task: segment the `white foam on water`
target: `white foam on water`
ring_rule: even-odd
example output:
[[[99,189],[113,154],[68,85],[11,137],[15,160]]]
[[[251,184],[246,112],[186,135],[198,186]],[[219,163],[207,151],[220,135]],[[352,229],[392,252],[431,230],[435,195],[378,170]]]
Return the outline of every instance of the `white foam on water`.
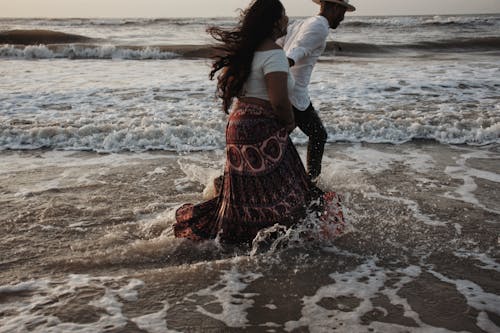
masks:
[[[477,319],[477,325],[481,328],[488,332],[494,333],[500,331],[500,328],[490,321],[485,311],[491,312],[497,315],[500,315],[500,296],[498,295],[486,292],[478,285],[468,280],[454,279],[449,278],[442,274],[433,270],[429,270],[430,273],[443,282],[455,285],[457,291],[465,297],[468,305],[480,311],[480,313]]]
[[[376,174],[393,169],[395,163],[402,163],[416,173],[428,174],[434,168],[436,164],[433,158],[428,154],[418,150],[409,150],[400,154],[383,152],[357,144],[338,150],[335,154],[342,155],[342,159],[324,156],[323,161],[323,169],[319,179],[319,183],[321,187],[329,190],[336,190],[340,188],[344,193],[345,214],[348,220],[353,220],[355,213],[356,202],[351,202],[350,197],[350,193],[344,191],[349,190],[363,193],[364,196],[370,198],[379,198],[399,202],[407,206],[412,212],[415,217],[426,224],[436,226],[442,226],[446,223],[437,220],[431,216],[426,215],[421,212],[418,203],[408,199],[389,196],[384,196],[378,193],[376,186],[370,183],[367,179],[367,173]],[[425,178],[420,177],[420,181],[426,186],[430,183],[432,187],[432,181]]]
[[[46,59],[62,58],[75,59],[112,59],[135,60],[147,60],[152,59],[161,60],[177,58],[179,55],[173,52],[161,51],[159,47],[153,47],[147,46],[140,49],[136,49],[123,47],[119,47],[115,45],[100,45],[88,46],[72,44],[56,47],[51,47],[42,44],[38,45],[30,45],[23,48],[13,45],[0,45],[0,58]]]
[[[145,217],[139,221],[139,228],[143,236],[145,236],[156,233],[159,230],[167,230],[172,224],[175,220],[175,214],[177,207],[172,207],[174,208],[169,208],[164,210],[159,213]]]
[[[349,217],[344,216],[346,223],[340,224],[334,220],[338,215],[337,199],[334,199],[328,206],[326,215],[319,217],[315,211],[309,211],[303,219],[291,227],[287,227],[279,224],[275,224],[269,227],[260,230],[252,241],[252,248],[249,256],[254,257],[264,253],[266,254],[266,260],[271,260],[270,254],[275,253],[283,248],[305,247],[313,245],[327,246],[331,245],[339,237],[352,231],[353,227],[349,223]],[[345,214],[345,209],[343,206],[342,210]]]
[[[91,166],[102,165],[107,168],[120,166],[125,164],[129,165],[140,164],[145,160],[178,158],[178,155],[141,153],[129,154],[90,154],[83,157],[74,152],[68,151],[46,151],[35,154],[24,154],[18,153],[7,157],[3,156],[0,160],[0,174],[10,173],[18,171],[27,171],[40,168],[45,169],[53,167],[69,168]]]
[[[117,229],[113,229],[109,231],[99,239],[94,241],[107,250],[99,253],[99,260],[105,262],[131,262],[133,263],[146,262],[150,260],[157,261],[167,258],[175,252],[179,245],[183,243],[184,239],[174,237],[172,226],[175,220],[175,214],[178,205],[175,207],[167,208],[159,213],[143,216],[139,221],[131,223],[135,225],[138,229],[133,233],[129,232],[126,225]],[[77,250],[84,250],[90,245],[86,240],[81,243],[73,244]],[[212,243],[206,242],[198,246],[197,248],[210,247]]]
[[[418,150],[418,149],[406,151],[400,154],[383,152],[379,150],[365,147],[359,144],[355,144],[339,151],[348,158],[346,159],[332,159],[325,156],[325,162],[333,167],[343,171],[348,170],[356,172],[368,172],[372,174],[376,174],[391,169],[394,163],[403,163],[416,172],[425,174],[435,166],[435,161],[431,156]]]
[[[192,293],[186,296],[185,300],[196,302],[196,299],[190,298],[194,296],[208,296],[215,297],[216,301],[211,300],[206,303],[209,304],[215,302],[221,306],[222,310],[220,313],[211,312],[205,309],[204,304],[196,306],[197,311],[207,316],[218,320],[230,327],[246,327],[248,322],[246,309],[253,307],[254,301],[250,298],[257,295],[254,293],[248,293],[244,292],[247,286],[254,281],[264,276],[253,272],[240,273],[234,265],[229,271],[224,271],[219,281],[213,285],[201,290]]]
[[[148,176],[158,175],[162,175],[166,173],[165,168],[158,167],[156,168],[152,171],[148,172],[147,173]]]
[[[278,332],[273,327],[277,328],[281,328],[282,326],[282,325],[272,322],[267,322],[263,324],[258,325],[261,327],[267,327],[269,328],[265,329],[265,332],[272,333]]]
[[[221,148],[224,144],[225,117],[214,97],[214,83],[207,79],[208,65],[202,60],[158,62],[137,62],[115,61],[106,63],[97,61],[54,61],[26,62],[22,69],[30,75],[19,75],[19,61],[2,60],[4,69],[19,81],[0,84],[0,124],[0,149],[32,149],[47,147],[52,149],[87,150],[102,152],[139,151],[158,149],[173,151],[210,150]],[[102,73],[106,73],[106,80],[102,79]]]
[[[278,324],[273,322],[267,322],[265,323],[260,325],[260,326],[267,327],[280,327],[282,326]],[[270,331],[275,331],[273,330],[267,330]]]
[[[184,191],[190,187],[192,183],[198,183],[204,185],[203,197],[207,199],[214,197],[215,195],[214,179],[223,174],[222,165],[224,161],[223,160],[211,161],[202,158],[198,158],[193,156],[194,157],[179,159],[177,162],[179,166],[186,176],[187,177],[175,179],[175,184],[178,191]]]
[[[417,202],[409,199],[404,198],[387,196],[376,193],[368,193],[364,195],[369,198],[373,198],[386,200],[401,203],[407,206],[412,213],[415,218],[420,221],[427,225],[434,226],[446,226],[448,223],[434,219],[430,216],[422,213]]]
[[[462,229],[463,227],[459,224],[458,223],[454,223],[454,226],[457,234],[460,235],[462,234]]]
[[[379,173],[391,169],[391,165],[396,162],[403,161],[402,156],[397,154],[392,154],[384,152],[374,149],[366,148],[359,145],[355,147],[350,147],[345,150],[345,154],[354,161],[350,162],[344,161],[344,163],[347,163],[349,168],[353,168],[356,170],[372,173]]]
[[[146,331],[150,333],[179,333],[179,331],[168,329],[167,325],[166,316],[169,306],[168,302],[164,302],[163,308],[157,312],[152,313],[129,319],[138,325],[139,328]]]
[[[344,273],[333,273],[329,275],[335,283],[320,287],[313,296],[307,296],[303,297],[302,317],[297,321],[290,321],[285,324],[285,330],[290,332],[296,329],[306,328],[309,332],[363,332],[369,329],[375,332],[400,332],[404,331],[424,333],[439,332],[452,332],[446,329],[430,326],[420,320],[418,313],[412,310],[407,301],[398,295],[398,291],[405,285],[420,275],[421,269],[417,266],[410,266],[392,271],[378,267],[375,260],[371,259],[362,264],[355,269]],[[377,310],[386,315],[387,310],[376,306],[372,303],[371,299],[382,295],[387,296],[393,305],[401,305],[404,309],[404,315],[414,320],[420,327],[408,327],[400,325],[374,321],[367,325],[362,323],[361,319],[363,315],[373,310]],[[318,304],[324,299],[335,299],[339,302],[334,309],[327,309]],[[342,296],[356,300],[349,303],[343,304]],[[394,282],[393,273],[397,274],[399,281]],[[391,286],[384,285],[389,278],[391,278]]]
[[[500,331],[500,327],[496,325],[489,318],[486,312],[482,311],[483,312],[480,312],[477,318],[477,326],[486,332],[491,333],[496,333]]]
[[[31,281],[27,281],[19,283],[15,285],[8,285],[0,286],[0,293],[11,293],[27,291],[35,291],[39,289],[42,289],[47,288],[48,284],[48,280],[29,280]]]
[[[44,147],[52,149],[89,150],[102,152],[139,151],[158,149],[173,151],[211,150],[223,148],[226,117],[221,111],[220,102],[215,99],[215,83],[207,79],[209,60],[154,60],[150,61],[48,60],[31,61],[2,59],[2,74],[5,78],[0,81],[0,149],[34,149]],[[481,145],[500,142],[500,110],[493,92],[498,84],[498,74],[487,64],[447,62],[440,82],[428,84],[436,79],[435,61],[386,61],[380,59],[360,66],[355,62],[319,63],[311,84],[311,97],[320,112],[329,136],[328,141],[372,142],[402,143],[416,138],[433,139],[443,143]],[[292,135],[294,142],[304,142],[304,136],[295,131]],[[33,47],[34,56],[52,51]],[[475,69],[466,75],[462,69],[470,66]],[[411,73],[409,78],[402,78],[402,73]],[[117,52],[111,48],[103,54]],[[427,67],[421,71],[422,62]],[[344,78],[346,72],[352,77]]]
[[[442,143],[461,144],[459,143],[482,144],[500,141],[500,121],[496,98],[491,93],[499,82],[493,78],[489,64],[478,63],[482,73],[470,71],[461,71],[455,62],[415,61],[391,58],[386,60],[351,62],[338,62],[320,63],[313,76],[310,93],[329,133],[329,140],[357,142],[388,143],[401,143],[417,138],[434,139]],[[468,69],[471,64],[466,61],[462,63]]]
[[[355,190],[363,192],[372,192],[376,191],[376,187],[373,185],[368,183],[364,174],[364,168],[354,162],[335,158],[331,158],[325,155],[323,158],[323,162],[322,172],[319,179],[319,184],[325,188],[334,190],[340,186],[344,189]]]
[[[328,245],[330,246],[325,246],[321,248],[323,252],[330,253],[344,257],[349,257],[362,258],[364,257],[360,255],[355,253],[349,252],[350,251],[340,249],[334,245]]]
[[[456,160],[456,166],[449,166],[445,168],[444,172],[452,178],[462,180],[463,184],[458,187],[452,194],[448,192],[443,195],[444,197],[469,203],[482,209],[496,214],[500,214],[500,210],[495,207],[488,207],[481,203],[474,194],[475,190],[477,190],[477,185],[473,178],[481,178],[493,182],[500,183],[500,174],[476,169],[466,165],[467,160],[476,158],[477,159],[482,158],[487,159],[491,159],[491,154],[486,151],[476,151],[470,152],[462,154],[459,159]]]
[[[24,177],[21,183],[9,186],[10,191],[14,197],[23,198],[52,190],[58,191],[67,189],[72,191],[80,187],[96,185],[102,186],[107,182],[101,178],[113,172],[113,168],[124,166],[143,165],[144,161],[162,159],[169,163],[168,159],[176,159],[179,157],[167,154],[152,154],[148,153],[134,154],[85,154],[63,151],[48,151],[30,154],[13,154],[5,155],[0,158],[0,179],[21,172],[29,175],[32,171],[36,171],[36,178]],[[150,177],[155,175],[149,175],[144,171],[144,177]],[[156,175],[161,175],[155,169]]]
[[[428,155],[418,150],[411,150],[404,153],[407,158],[405,164],[410,167],[413,171],[425,174],[432,170],[435,166],[435,161],[432,156]]]
[[[0,320],[0,332],[24,331],[28,325],[34,327],[30,332],[47,332],[51,333],[62,332],[104,332],[111,329],[121,329],[127,324],[127,319],[122,312],[123,303],[121,301],[133,302],[137,300],[137,290],[145,284],[139,279],[126,279],[119,277],[94,277],[87,275],[73,274],[62,280],[39,279],[14,285],[0,286],[0,292],[9,293],[28,291],[28,294],[20,295],[14,302],[4,302],[0,304],[0,311],[4,314]],[[62,322],[56,316],[44,313],[47,303],[54,307],[64,307],[74,300],[70,296],[78,293],[81,288],[91,288],[97,291],[104,290],[104,294],[101,298],[92,300],[87,304],[103,310],[95,312],[101,317],[96,322],[83,324],[67,322]],[[107,287],[109,282],[128,282],[121,286]]]
[[[475,264],[475,266],[481,268],[481,269],[494,270],[498,272],[500,272],[500,263],[486,254],[487,253],[482,253],[472,252],[464,250],[458,250],[454,252],[454,255],[461,258],[471,258],[481,262],[481,264]]]
[[[436,180],[434,180],[423,177],[414,177],[415,180],[419,182],[420,183],[416,185],[419,186],[421,186],[425,184],[426,187],[431,188],[436,188],[439,186],[436,184],[440,183]]]

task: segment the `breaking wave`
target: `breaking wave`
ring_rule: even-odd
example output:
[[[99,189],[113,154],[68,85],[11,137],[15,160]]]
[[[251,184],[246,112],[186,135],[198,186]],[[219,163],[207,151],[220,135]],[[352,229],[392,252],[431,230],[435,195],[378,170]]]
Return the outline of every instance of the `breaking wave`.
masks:
[[[88,125],[83,127],[53,126],[19,126],[15,124],[5,124],[0,127],[0,150],[17,149],[24,149],[28,150],[43,148],[52,149],[106,152],[162,150],[169,151],[200,151],[220,149],[224,148],[224,127],[222,123],[217,128],[167,125],[131,128],[124,126],[110,125]],[[484,145],[494,143],[500,143],[500,122],[485,128],[471,120],[467,129],[460,125],[444,124],[427,125],[411,124],[407,126],[396,125],[390,126],[379,121],[367,121],[362,124],[325,125],[329,134],[328,142],[357,142],[401,144],[415,140],[430,140],[445,144],[457,144]],[[291,134],[295,143],[304,143],[301,137],[296,134]]]
[[[207,44],[197,45],[168,45],[146,46],[75,43],[73,44],[57,44],[19,45],[5,44],[0,47],[0,58],[45,59],[59,58],[76,59],[120,59],[143,60],[160,60],[176,58],[208,58],[212,52],[212,45]],[[479,37],[470,39],[455,39],[404,44],[378,44],[362,43],[328,42],[325,52],[327,54],[334,52],[339,55],[346,56],[372,56],[415,51],[427,53],[466,51],[472,52],[491,51],[500,51],[500,37]]]

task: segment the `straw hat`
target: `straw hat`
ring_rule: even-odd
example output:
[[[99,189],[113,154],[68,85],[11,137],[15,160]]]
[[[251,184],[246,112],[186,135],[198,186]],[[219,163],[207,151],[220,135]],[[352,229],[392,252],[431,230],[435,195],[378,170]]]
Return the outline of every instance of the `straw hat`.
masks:
[[[311,0],[319,5],[321,1],[336,3],[345,7],[347,11],[352,12],[356,10],[357,9],[353,6],[349,4],[349,0]]]

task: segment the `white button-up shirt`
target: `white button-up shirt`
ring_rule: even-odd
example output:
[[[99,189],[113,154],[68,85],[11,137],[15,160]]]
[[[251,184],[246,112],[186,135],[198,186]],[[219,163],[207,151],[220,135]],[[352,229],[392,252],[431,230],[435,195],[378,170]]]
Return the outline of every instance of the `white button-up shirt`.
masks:
[[[313,69],[319,57],[324,51],[329,30],[329,23],[325,17],[319,15],[289,24],[287,31],[287,35],[276,41],[281,46],[282,46],[288,58],[294,59],[295,65],[289,69],[295,80],[295,84],[293,91],[290,95],[291,102],[295,108],[304,111],[309,106],[310,102],[308,87]]]

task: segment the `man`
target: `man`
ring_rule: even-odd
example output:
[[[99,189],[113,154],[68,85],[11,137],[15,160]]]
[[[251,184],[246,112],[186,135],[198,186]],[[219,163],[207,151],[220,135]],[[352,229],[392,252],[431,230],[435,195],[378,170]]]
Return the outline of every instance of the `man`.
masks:
[[[287,54],[291,68],[291,72],[295,80],[295,86],[289,97],[293,106],[296,125],[309,137],[307,156],[307,169],[311,181],[316,182],[321,172],[321,163],[325,145],[327,138],[327,134],[320,118],[311,103],[308,92],[308,87],[313,69],[319,57],[325,49],[329,28],[336,29],[343,20],[346,11],[353,12],[356,8],[349,4],[347,0],[312,0],[320,6],[320,11],[318,15],[304,20],[295,22],[288,27],[286,36],[277,41]]]

